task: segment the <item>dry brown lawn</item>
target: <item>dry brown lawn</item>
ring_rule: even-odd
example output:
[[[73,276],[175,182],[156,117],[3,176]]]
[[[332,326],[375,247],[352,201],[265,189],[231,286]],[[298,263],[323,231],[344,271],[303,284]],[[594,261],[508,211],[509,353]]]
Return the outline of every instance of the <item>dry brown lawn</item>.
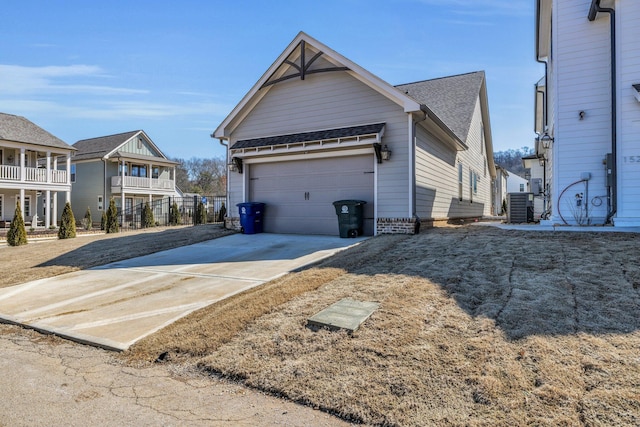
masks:
[[[403,426],[447,425],[640,426],[640,235],[615,233],[524,232],[474,226],[429,229],[416,236],[378,236],[308,269],[287,275],[194,313],[136,344],[122,356],[133,364],[152,362],[162,353],[168,352],[167,363],[198,366],[205,375],[219,375],[264,391],[331,412],[348,420],[376,425]],[[353,334],[323,330],[316,332],[306,327],[307,318],[344,297],[380,302],[380,308]],[[39,263],[70,264],[66,254]],[[129,254],[136,253],[141,235],[128,241]],[[2,248],[0,254],[4,256],[18,248]]]
[[[636,426],[640,424],[640,268],[637,261],[640,235],[609,233],[520,232],[469,226],[428,230],[417,236],[380,236],[309,269],[289,275],[191,315],[136,345],[125,355],[130,361],[151,360],[168,350],[170,363],[196,364],[206,373],[228,377],[252,387],[331,412],[350,421],[381,425],[423,426],[428,425],[543,425]],[[382,305],[354,334],[305,328],[308,316],[345,297],[378,302]]]

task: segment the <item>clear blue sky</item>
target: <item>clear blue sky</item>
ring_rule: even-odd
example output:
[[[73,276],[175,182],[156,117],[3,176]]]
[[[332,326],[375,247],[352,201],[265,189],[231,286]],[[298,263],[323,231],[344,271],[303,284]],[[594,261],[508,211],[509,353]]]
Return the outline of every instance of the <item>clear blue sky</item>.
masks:
[[[534,60],[534,2],[530,0],[276,0],[211,0],[149,1],[3,0],[0,30],[0,111],[24,116],[68,143],[142,128],[169,157],[223,157],[224,150],[210,134],[299,32],[304,31],[393,85],[480,70],[486,70],[494,146],[496,151],[533,145],[533,85],[544,71]]]

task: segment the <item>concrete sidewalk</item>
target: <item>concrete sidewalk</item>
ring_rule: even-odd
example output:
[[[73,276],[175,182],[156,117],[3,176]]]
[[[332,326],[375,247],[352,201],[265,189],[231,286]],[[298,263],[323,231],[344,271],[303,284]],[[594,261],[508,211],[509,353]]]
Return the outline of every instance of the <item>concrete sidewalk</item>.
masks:
[[[124,350],[140,339],[200,308],[330,256],[365,239],[342,239],[337,237],[265,234],[246,235],[235,234],[206,242],[156,253],[91,269],[35,281],[0,290],[0,319],[56,334],[67,338],[113,350]]]

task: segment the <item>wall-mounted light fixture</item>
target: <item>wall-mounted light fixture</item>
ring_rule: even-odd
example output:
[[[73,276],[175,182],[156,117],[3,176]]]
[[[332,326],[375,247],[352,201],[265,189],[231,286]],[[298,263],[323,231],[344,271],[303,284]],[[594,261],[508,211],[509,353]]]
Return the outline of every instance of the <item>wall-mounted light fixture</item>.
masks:
[[[584,110],[581,110],[579,113],[579,120],[584,120],[586,113]]]
[[[232,165],[236,168],[234,169],[230,169],[236,171],[241,174],[243,173],[243,165],[242,158],[236,157],[232,157],[232,161],[231,165]]]
[[[390,151],[388,147],[386,144],[382,147],[381,152],[381,156],[382,160],[389,161],[392,153],[391,149]]]
[[[540,137],[540,141],[544,149],[549,149],[551,145],[551,143],[554,139],[546,132]]]
[[[539,157],[538,159],[539,161],[539,165],[542,167],[546,166],[545,165],[546,160],[544,156],[543,157]]]

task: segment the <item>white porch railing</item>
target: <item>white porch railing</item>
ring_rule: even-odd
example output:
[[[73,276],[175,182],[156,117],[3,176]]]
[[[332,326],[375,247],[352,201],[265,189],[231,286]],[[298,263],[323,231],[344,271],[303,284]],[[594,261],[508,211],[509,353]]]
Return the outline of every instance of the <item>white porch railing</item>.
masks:
[[[141,177],[136,177],[124,176],[124,189],[151,189],[174,190],[175,185],[173,180],[165,179],[157,179]],[[111,183],[112,187],[122,187],[122,176],[111,176]]]
[[[0,165],[0,180],[5,180],[20,181],[20,166]]]
[[[65,170],[51,170],[51,182],[54,183],[67,183],[67,171]]]
[[[25,167],[25,181],[41,183],[47,183],[47,170],[43,168],[37,168]],[[20,166],[0,165],[0,181],[4,180],[7,181],[21,181]],[[67,184],[67,174],[66,170],[51,170],[51,183],[58,184]]]
[[[36,182],[45,183],[47,182],[46,175],[46,169],[40,168],[25,168],[25,181]]]

